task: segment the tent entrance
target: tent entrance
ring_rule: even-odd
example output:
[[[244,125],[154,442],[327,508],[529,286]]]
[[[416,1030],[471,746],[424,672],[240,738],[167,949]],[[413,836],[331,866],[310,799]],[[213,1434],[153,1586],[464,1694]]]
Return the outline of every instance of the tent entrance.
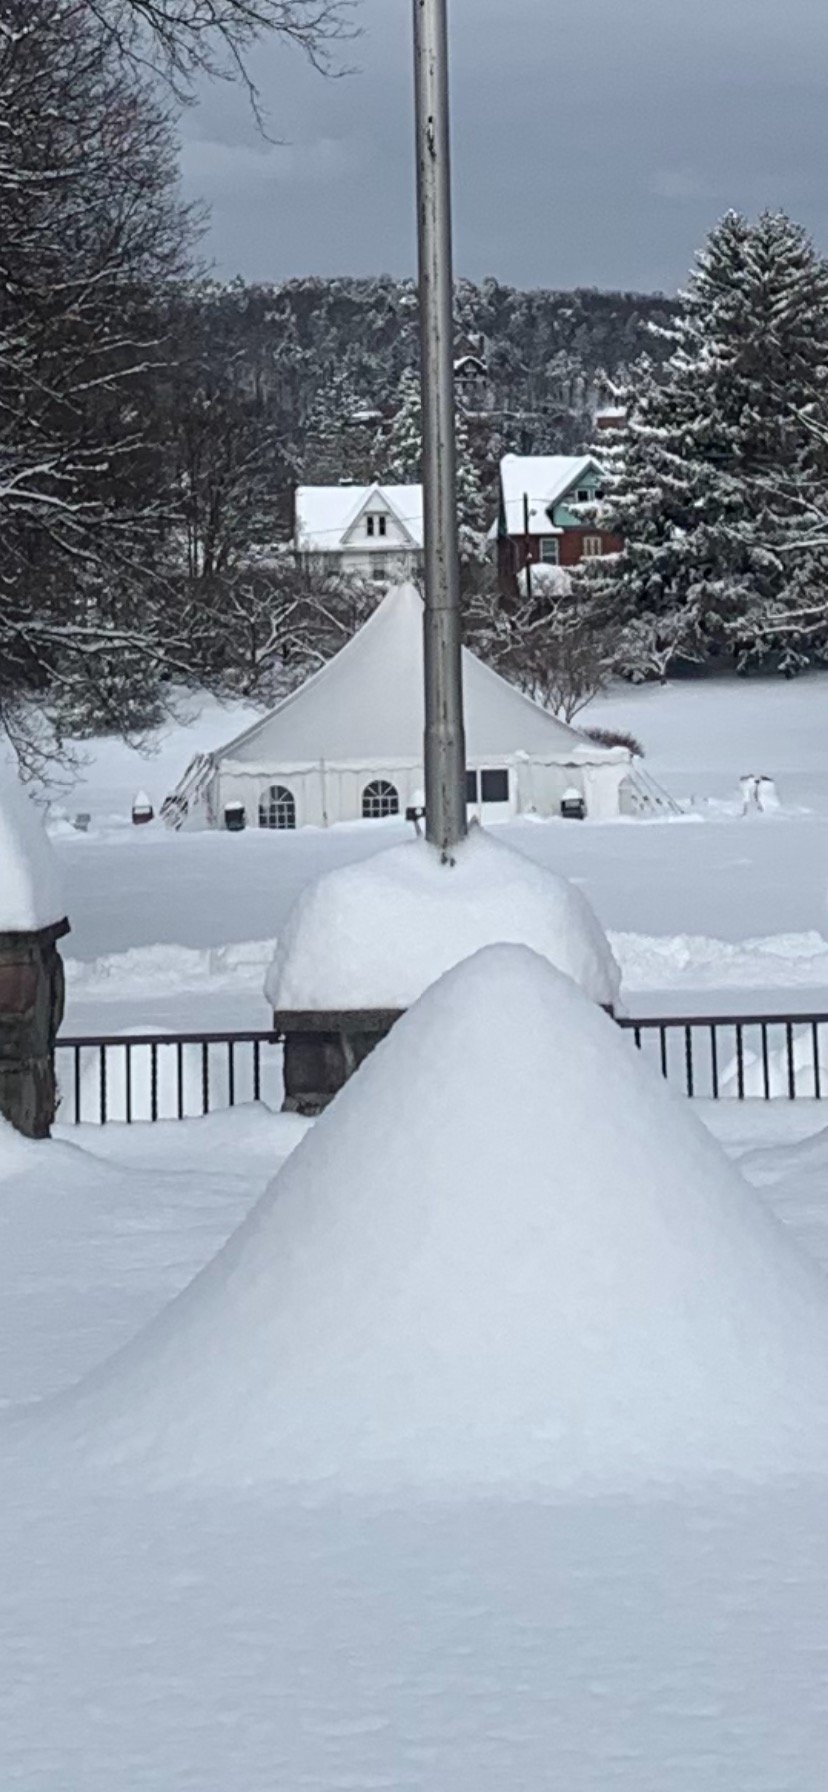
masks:
[[[512,801],[512,774],[509,767],[492,765],[487,767],[468,768],[466,774],[466,798],[468,814],[489,822],[508,819],[513,812]]]

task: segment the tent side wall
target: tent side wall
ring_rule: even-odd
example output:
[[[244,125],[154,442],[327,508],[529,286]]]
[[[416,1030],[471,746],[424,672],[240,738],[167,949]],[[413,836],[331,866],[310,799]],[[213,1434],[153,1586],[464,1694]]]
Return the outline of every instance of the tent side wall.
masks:
[[[275,767],[226,761],[219,767],[218,786],[217,825],[221,826],[225,808],[230,803],[243,803],[249,827],[258,827],[260,803],[269,801],[270,793],[277,788],[287,792],[293,803],[293,825],[320,827],[363,819],[363,798],[367,787],[380,781],[392,785],[397,794],[399,813],[403,815],[415,796],[421,794],[423,782],[422,766],[412,761],[389,761],[372,765],[344,763],[291,764]]]
[[[543,760],[526,756],[517,759],[517,776],[519,788],[518,812],[533,811],[543,817],[559,817],[561,801],[566,792],[573,789],[583,796],[588,819],[603,820],[616,818],[621,813],[620,788],[629,770],[629,755],[622,758],[590,761]]]
[[[320,827],[363,820],[363,798],[367,787],[380,782],[394,787],[400,816],[416,799],[422,800],[423,764],[413,760],[390,759],[369,765],[362,762],[293,763],[278,767],[227,760],[220,764],[211,786],[208,825],[222,827],[227,804],[243,804],[248,827],[258,827],[260,804],[286,800],[271,793],[286,793],[287,805],[279,811],[281,826]],[[512,756],[488,756],[475,759],[470,769],[509,772],[509,801],[471,806],[470,811],[492,822],[531,811],[545,817],[558,816],[565,791],[575,788],[584,796],[588,817],[598,820],[612,819],[620,814],[620,788],[629,769],[629,756],[591,760],[537,759],[519,753]]]

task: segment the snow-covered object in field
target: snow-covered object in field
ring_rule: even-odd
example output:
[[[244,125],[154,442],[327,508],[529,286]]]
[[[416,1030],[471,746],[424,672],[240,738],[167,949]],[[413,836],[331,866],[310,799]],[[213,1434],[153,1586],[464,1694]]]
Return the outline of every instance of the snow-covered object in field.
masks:
[[[269,714],[185,773],[167,813],[181,825],[222,825],[228,803],[243,803],[249,826],[287,829],[402,816],[424,784],[423,603],[417,588],[407,583],[390,591],[363,627],[331,661]],[[505,820],[526,810],[557,816],[562,788],[576,782],[592,819],[615,818],[622,807],[622,788],[632,768],[627,749],[599,747],[518,690],[468,650],[462,650],[468,772],[475,777],[468,804],[487,819]]]
[[[0,765],[0,932],[35,932],[60,922],[66,911],[56,857],[37,810],[21,787],[13,770],[7,765]]]
[[[517,583],[520,594],[527,597],[530,593],[536,597],[542,594],[553,597],[566,596],[570,593],[572,581],[570,573],[563,567],[554,563],[536,562],[529,568],[524,567],[518,575]]]
[[[767,775],[762,775],[757,778],[756,797],[758,808],[765,813],[777,812],[780,807],[778,792],[774,780]]]
[[[547,962],[521,947],[485,950],[449,974],[404,1017],[305,1139],[227,1247],[133,1344],[34,1421],[40,1441],[94,1463],[142,1463],[153,1478],[246,1483],[269,1479],[337,1491],[396,1488],[612,1490],[720,1475],[756,1477],[828,1467],[828,1292],[822,1272],[796,1248],[689,1111],[648,1074],[610,1019]]]
[[[505,942],[530,946],[572,978],[592,1000],[610,1006],[618,999],[621,975],[605,935],[585,896],[573,885],[496,840],[475,825],[456,852],[453,866],[443,865],[439,851],[421,838],[324,875],[302,892],[282,932],[265,986],[269,1003],[276,1010],[407,1008],[448,969],[485,946]]]

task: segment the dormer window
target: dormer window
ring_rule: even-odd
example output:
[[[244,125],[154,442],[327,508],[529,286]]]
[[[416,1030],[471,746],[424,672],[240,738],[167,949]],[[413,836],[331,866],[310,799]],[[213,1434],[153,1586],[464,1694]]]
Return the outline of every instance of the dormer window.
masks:
[[[385,538],[387,534],[387,516],[383,513],[368,513],[366,519],[366,532],[368,537],[375,538]]]

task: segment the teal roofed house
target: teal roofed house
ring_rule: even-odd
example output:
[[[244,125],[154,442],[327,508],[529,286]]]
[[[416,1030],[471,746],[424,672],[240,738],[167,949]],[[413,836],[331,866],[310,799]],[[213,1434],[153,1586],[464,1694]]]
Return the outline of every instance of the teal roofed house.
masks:
[[[521,456],[510,454],[501,460],[498,535],[499,566],[504,589],[513,591],[527,565],[552,565],[566,569],[576,566],[581,560],[620,551],[621,539],[585,518],[581,506],[593,503],[601,496],[604,476],[600,463],[592,456]]]

